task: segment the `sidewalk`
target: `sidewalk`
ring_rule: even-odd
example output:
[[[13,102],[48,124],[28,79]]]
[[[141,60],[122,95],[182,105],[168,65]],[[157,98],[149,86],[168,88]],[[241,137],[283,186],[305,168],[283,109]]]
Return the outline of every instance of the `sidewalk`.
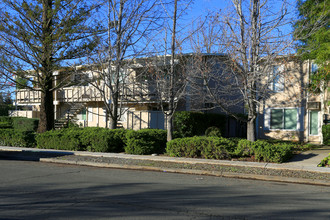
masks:
[[[330,147],[326,147],[305,152],[295,156],[288,162],[280,164],[238,161],[216,160],[168,157],[164,156],[132,155],[117,153],[97,153],[91,152],[69,151],[48,150],[29,148],[5,147],[0,147],[0,157],[6,157],[14,159],[29,160],[67,164],[81,165],[113,168],[136,169],[193,174],[240,178],[282,182],[323,185],[330,186],[330,167],[317,167],[318,163],[330,153]]]

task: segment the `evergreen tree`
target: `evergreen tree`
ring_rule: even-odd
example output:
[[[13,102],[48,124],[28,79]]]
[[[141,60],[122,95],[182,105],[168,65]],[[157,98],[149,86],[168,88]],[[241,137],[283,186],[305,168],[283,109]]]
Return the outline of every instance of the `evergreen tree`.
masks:
[[[298,12],[299,10],[298,19],[299,19],[295,24],[295,36],[299,41],[297,46],[298,52],[304,60],[310,59],[311,60],[318,65],[318,71],[311,76],[311,87],[314,91],[318,91],[321,82],[325,81],[324,85],[327,85],[327,83],[330,79],[329,69],[330,47],[330,32],[329,28],[330,8],[330,0],[298,0]]]
[[[2,74],[12,79],[13,74],[18,78],[24,78],[30,81],[29,85],[35,85],[29,89],[40,89],[41,93],[40,120],[38,132],[42,132],[50,130],[54,127],[54,118],[53,91],[57,89],[53,82],[53,72],[62,66],[66,66],[70,63],[77,62],[78,58],[83,58],[93,50],[95,43],[92,38],[97,30],[97,26],[91,20],[91,14],[96,7],[88,1],[80,0],[3,0],[0,4],[1,11],[0,14],[0,50],[0,70]]]

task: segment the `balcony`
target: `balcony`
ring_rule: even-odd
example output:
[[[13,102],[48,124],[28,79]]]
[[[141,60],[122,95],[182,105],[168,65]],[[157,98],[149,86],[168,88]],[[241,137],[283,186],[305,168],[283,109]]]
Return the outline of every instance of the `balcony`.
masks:
[[[54,101],[57,101],[59,103],[80,102],[103,101],[102,93],[96,88],[92,86],[73,86],[58,89],[54,93]],[[119,99],[124,102],[131,102],[154,101],[157,99],[156,96],[155,87],[146,83],[133,83],[135,84],[130,84],[120,89],[123,91]],[[16,91],[16,99],[18,105],[36,105],[40,104],[41,100],[41,91],[37,90],[33,91],[25,89],[21,89]],[[105,94],[105,99],[108,100],[110,99],[110,89],[106,87]]]
[[[16,101],[18,105],[27,105],[40,104],[41,100],[41,91],[36,90],[32,91],[27,89],[21,89],[16,91]]]

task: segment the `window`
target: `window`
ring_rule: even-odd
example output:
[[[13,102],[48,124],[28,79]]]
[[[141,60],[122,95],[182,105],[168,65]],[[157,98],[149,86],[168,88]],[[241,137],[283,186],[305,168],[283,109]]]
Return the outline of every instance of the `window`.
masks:
[[[298,112],[296,108],[291,108],[293,109],[271,109],[270,114],[270,128],[273,129],[292,130],[297,130],[298,120]]]
[[[316,73],[318,69],[318,65],[314,63],[312,63],[311,66],[311,73]]]
[[[77,115],[78,120],[86,120],[86,109],[85,108],[81,110]]]
[[[284,67],[279,65],[276,65],[275,67],[274,65],[271,73],[269,77],[269,89],[275,92],[279,92],[284,91],[284,74],[283,76]]]
[[[88,120],[89,122],[93,121],[93,108],[92,107],[88,107]]]
[[[106,108],[102,108],[103,110],[103,122],[106,122],[106,115],[107,111]]]
[[[310,111],[309,118],[309,128],[310,126],[309,133],[311,135],[318,135],[319,132],[317,131],[319,130],[318,127],[319,127],[318,124],[318,113],[320,112],[316,111]]]
[[[77,73],[73,75],[73,84],[75,85],[84,86],[88,86],[90,79],[89,80],[89,75],[85,73]]]

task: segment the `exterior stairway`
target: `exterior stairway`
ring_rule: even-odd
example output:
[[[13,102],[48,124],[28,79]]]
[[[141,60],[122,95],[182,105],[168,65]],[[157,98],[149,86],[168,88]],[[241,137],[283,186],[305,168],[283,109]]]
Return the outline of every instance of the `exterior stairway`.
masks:
[[[71,120],[74,119],[74,118],[82,109],[86,107],[87,103],[72,103],[70,108],[67,112],[62,118],[55,120],[55,126],[54,124],[55,129],[60,129],[66,127]]]

